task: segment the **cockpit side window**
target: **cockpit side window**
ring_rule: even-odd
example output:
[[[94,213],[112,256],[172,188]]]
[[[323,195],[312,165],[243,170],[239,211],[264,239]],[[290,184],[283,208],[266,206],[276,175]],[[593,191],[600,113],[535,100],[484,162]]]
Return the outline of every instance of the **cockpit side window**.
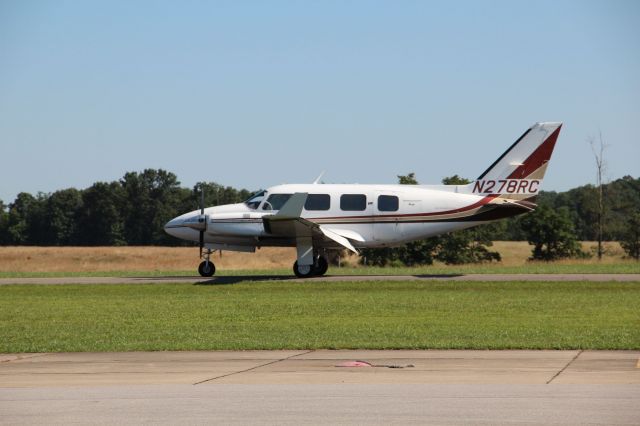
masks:
[[[251,209],[256,210],[259,206],[263,200],[266,193],[266,191],[265,190],[261,190],[254,194],[248,199],[243,203],[248,206]]]
[[[288,201],[292,194],[271,194],[268,198],[264,203],[262,207],[263,210],[280,210],[284,204]]]

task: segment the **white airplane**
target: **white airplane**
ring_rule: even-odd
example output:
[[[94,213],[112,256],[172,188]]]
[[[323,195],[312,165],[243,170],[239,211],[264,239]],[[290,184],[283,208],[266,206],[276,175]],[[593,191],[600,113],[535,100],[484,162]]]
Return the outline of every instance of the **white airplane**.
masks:
[[[297,277],[309,277],[323,275],[328,269],[326,250],[345,248],[356,253],[359,248],[399,246],[408,242],[474,226],[535,210],[535,200],[562,125],[559,121],[534,124],[473,182],[467,185],[393,185],[319,184],[318,179],[312,184],[289,184],[275,186],[259,192],[242,203],[203,208],[187,213],[171,220],[165,226],[165,231],[171,235],[188,241],[199,241],[202,261],[198,269],[200,275],[208,277],[215,273],[215,266],[209,258],[216,250],[255,252],[256,248],[271,246],[295,246],[298,254],[292,269]]]

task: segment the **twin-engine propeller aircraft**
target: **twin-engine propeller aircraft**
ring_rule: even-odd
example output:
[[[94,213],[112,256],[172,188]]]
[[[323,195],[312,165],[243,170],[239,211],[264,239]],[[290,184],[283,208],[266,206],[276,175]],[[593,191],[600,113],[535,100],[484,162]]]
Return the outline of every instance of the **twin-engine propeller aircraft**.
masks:
[[[328,184],[291,184],[275,186],[257,193],[243,203],[204,208],[201,200],[201,209],[174,218],[165,225],[166,232],[178,238],[199,242],[202,261],[198,269],[200,275],[208,277],[215,273],[215,266],[209,257],[217,250],[255,252],[256,247],[275,246],[296,246],[298,257],[292,268],[297,277],[311,277],[325,274],[328,267],[326,250],[345,248],[356,253],[359,248],[367,248],[397,246],[410,242],[528,212],[536,208],[535,201],[562,124],[555,121],[534,124],[475,181],[467,185],[384,185]]]

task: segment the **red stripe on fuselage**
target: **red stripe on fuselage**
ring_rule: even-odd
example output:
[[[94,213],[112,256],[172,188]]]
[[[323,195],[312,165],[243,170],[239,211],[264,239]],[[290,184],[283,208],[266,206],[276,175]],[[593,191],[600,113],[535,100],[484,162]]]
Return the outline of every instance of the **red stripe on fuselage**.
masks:
[[[406,217],[429,216],[435,216],[465,212],[482,206],[487,204],[494,198],[498,197],[501,194],[490,194],[475,203],[461,208],[438,212],[419,213],[407,214],[372,215],[356,216],[319,217],[310,218],[306,217],[305,219],[310,220],[337,219],[363,219],[367,218]]]

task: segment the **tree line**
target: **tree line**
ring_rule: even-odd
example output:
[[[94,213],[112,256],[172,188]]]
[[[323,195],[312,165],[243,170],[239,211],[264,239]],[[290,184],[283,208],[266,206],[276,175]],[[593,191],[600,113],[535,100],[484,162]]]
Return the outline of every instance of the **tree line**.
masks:
[[[31,194],[24,192],[18,194],[15,200],[7,205],[0,201],[0,245],[84,246],[111,245],[179,245],[188,244],[166,234],[162,226],[174,216],[199,208],[200,189],[204,189],[206,206],[241,202],[251,196],[251,191],[220,185],[214,182],[199,182],[191,188],[182,187],[175,174],[161,169],[147,169],[141,172],[128,172],[120,180],[109,182],[97,182],[85,189],[68,188],[50,193]],[[438,238],[415,242],[399,249],[385,249],[365,250],[363,254],[367,262],[376,264],[401,263],[408,265],[430,263],[435,259],[448,263],[461,263],[498,260],[500,256],[489,249],[492,240],[527,240],[535,245],[533,257],[542,259],[557,256],[553,252],[571,256],[580,255],[576,241],[597,239],[598,191],[594,185],[584,185],[565,192],[543,191],[538,196],[539,208],[533,213],[454,233]],[[602,186],[605,203],[603,235],[605,240],[621,241],[631,257],[638,257],[638,238],[640,222],[640,178],[625,176]],[[442,180],[446,184],[462,184],[470,181],[456,175]],[[398,177],[401,184],[417,184],[414,173]],[[547,243],[553,238],[565,243]]]
[[[182,241],[167,235],[163,228],[164,224],[175,216],[198,208],[200,200],[200,190],[204,189],[206,206],[240,202],[252,194],[247,190],[227,187],[211,182],[199,182],[192,188],[181,187],[176,175],[161,169],[147,169],[141,172],[128,172],[120,180],[111,182],[98,182],[83,190],[69,188],[46,194],[40,193],[33,195],[22,191],[6,208],[0,200],[0,245],[83,246],[156,245],[183,245]]]

